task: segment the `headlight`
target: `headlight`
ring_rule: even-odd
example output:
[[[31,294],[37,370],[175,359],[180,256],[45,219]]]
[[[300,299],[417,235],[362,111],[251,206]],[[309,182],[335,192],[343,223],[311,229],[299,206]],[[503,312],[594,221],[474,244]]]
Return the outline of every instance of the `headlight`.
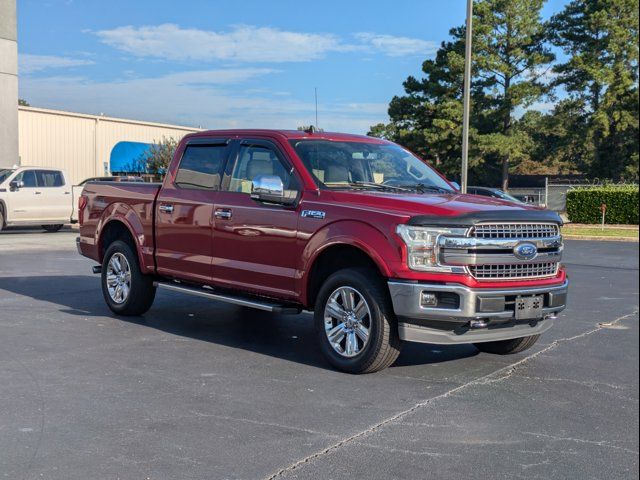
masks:
[[[429,227],[419,227],[402,224],[397,227],[396,231],[403,240],[407,247],[408,262],[408,267],[413,270],[449,273],[459,269],[452,267],[439,265],[438,260],[438,251],[437,240],[440,235],[464,236],[467,230],[463,228]]]

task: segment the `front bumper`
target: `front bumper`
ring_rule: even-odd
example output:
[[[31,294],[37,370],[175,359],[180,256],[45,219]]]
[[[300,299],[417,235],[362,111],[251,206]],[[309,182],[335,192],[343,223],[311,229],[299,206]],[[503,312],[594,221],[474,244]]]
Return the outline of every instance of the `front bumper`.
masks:
[[[504,340],[539,334],[550,328],[556,315],[565,308],[568,288],[568,280],[559,285],[540,287],[504,289],[474,289],[458,284],[432,284],[416,283],[392,279],[388,283],[394,310],[398,319],[399,336],[402,340],[439,344],[456,344],[486,342]],[[518,297],[543,296],[544,302],[539,319],[515,320],[515,302]],[[442,306],[423,306],[420,301],[424,292],[436,295],[438,299],[442,299]]]

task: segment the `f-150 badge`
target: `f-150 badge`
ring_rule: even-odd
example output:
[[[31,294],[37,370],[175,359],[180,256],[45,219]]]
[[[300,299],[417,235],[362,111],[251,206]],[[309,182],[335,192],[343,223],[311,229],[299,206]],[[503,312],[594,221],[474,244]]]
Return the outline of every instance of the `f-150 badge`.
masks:
[[[324,219],[326,215],[324,211],[310,210],[304,210],[301,212],[301,216],[304,217],[319,219]]]

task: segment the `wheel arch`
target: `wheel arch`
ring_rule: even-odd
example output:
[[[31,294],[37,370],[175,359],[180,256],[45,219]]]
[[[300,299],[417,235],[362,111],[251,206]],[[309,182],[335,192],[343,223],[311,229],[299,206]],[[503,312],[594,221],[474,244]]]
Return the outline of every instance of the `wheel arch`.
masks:
[[[105,253],[111,244],[117,240],[121,240],[128,244],[134,251],[137,256],[140,265],[143,269],[144,265],[140,247],[136,239],[130,226],[121,218],[109,219],[102,227],[99,234],[98,243],[98,252],[100,264],[103,262]]]
[[[364,248],[356,242],[341,240],[326,245],[320,249],[309,263],[303,283],[303,304],[310,309],[314,307],[317,295],[323,283],[332,273],[345,268],[367,268],[375,271],[382,277],[388,276],[384,265],[380,259],[376,259]]]

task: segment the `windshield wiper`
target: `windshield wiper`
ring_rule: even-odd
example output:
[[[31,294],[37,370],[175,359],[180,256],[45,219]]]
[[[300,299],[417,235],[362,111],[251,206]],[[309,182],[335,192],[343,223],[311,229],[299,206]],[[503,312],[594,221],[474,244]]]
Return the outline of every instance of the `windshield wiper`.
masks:
[[[426,185],[422,183],[418,183],[416,184],[402,185],[402,188],[414,190],[420,193],[424,193],[428,191],[432,191],[440,193],[452,193],[452,192],[444,188],[431,185]]]
[[[380,184],[372,182],[357,181],[355,182],[350,182],[349,185],[355,187],[361,187],[368,188],[366,187],[374,188],[385,191],[400,191],[407,192],[412,190],[411,188],[404,186],[400,186]]]

